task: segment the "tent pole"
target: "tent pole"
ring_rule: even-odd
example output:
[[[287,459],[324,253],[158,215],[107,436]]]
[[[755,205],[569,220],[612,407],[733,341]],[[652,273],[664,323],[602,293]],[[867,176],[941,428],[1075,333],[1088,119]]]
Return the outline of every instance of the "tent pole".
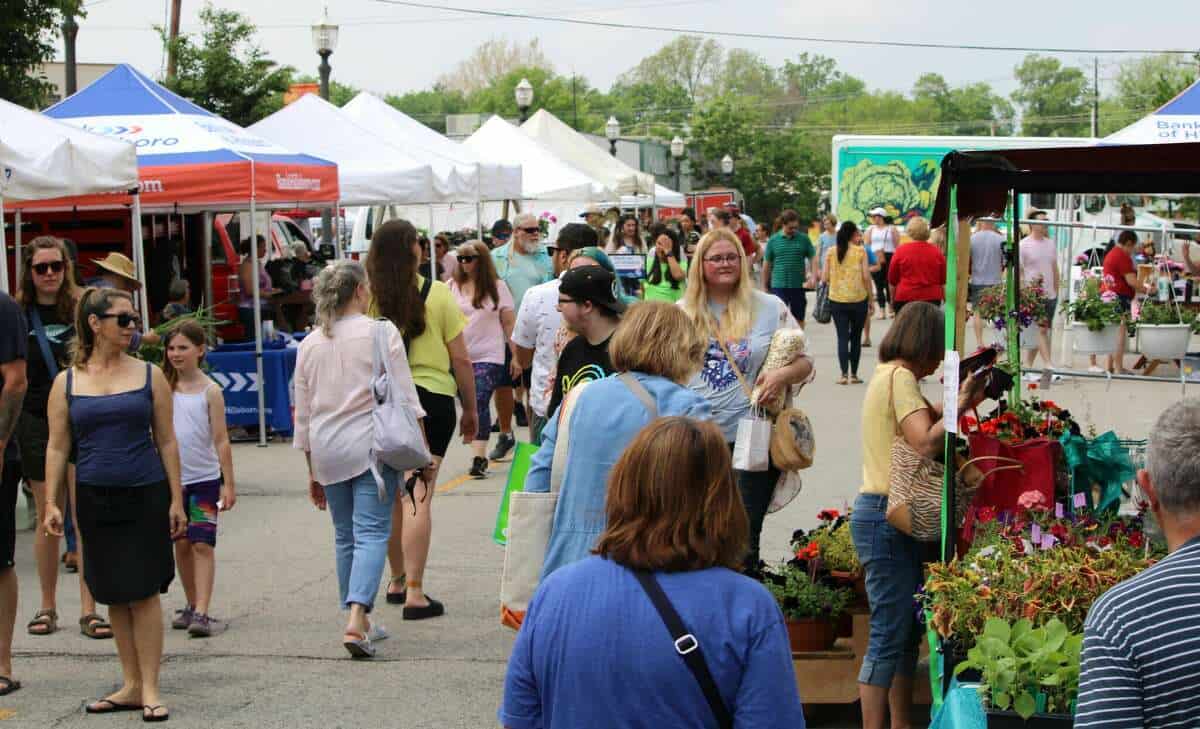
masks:
[[[3,196],[0,194],[0,292],[9,293],[8,278],[7,253],[7,248],[6,237],[3,224],[4,218]]]
[[[341,238],[343,222],[341,219],[341,204],[339,200],[335,205],[334,211],[333,228],[333,243],[335,250],[334,260],[339,260],[343,257],[342,252]]]
[[[259,428],[259,447],[266,447],[265,384],[263,380],[263,356],[261,298],[258,273],[260,263],[257,251],[257,239],[258,235],[255,198],[252,194],[250,201],[251,232],[249,243],[252,267],[252,291],[255,352],[256,382]]]
[[[1020,232],[1020,196],[1013,190],[1010,194],[1011,218],[1008,245],[1006,310],[1006,327],[1010,362],[1014,379],[1010,395],[1010,406],[1020,401],[1021,393],[1021,357],[1019,324],[1015,315],[1019,304],[1019,288],[1021,280],[1019,268],[1020,260],[1019,250]]]
[[[141,214],[140,194],[134,194],[131,211],[132,223],[132,243],[134,255],[134,261],[140,287],[138,296],[141,309],[143,335],[150,332],[150,315],[147,292],[147,284]]]
[[[211,309],[215,307],[213,289],[212,266],[212,252],[213,220],[211,212],[207,211],[202,214],[203,233],[202,238],[203,284],[204,288],[204,304]]]
[[[952,364],[951,353],[957,354],[957,333],[958,283],[957,268],[959,232],[958,228],[957,185],[953,183],[950,188],[949,211],[947,226],[945,306],[944,327],[944,351]],[[954,483],[956,470],[949,464],[945,470],[943,482],[943,507],[941,515],[942,549],[941,558],[948,563],[955,554],[957,525],[953,517],[956,512]],[[944,419],[945,430],[944,445],[944,464],[954,463],[958,413],[946,412]]]
[[[23,273],[22,248],[22,228],[23,224],[22,217],[22,211],[19,207],[15,212],[14,235],[14,263],[15,273],[14,280],[19,282]]]
[[[434,226],[434,205],[429,203],[428,208],[429,224],[428,233],[430,260],[430,275],[432,280],[437,281],[438,262],[436,256]]]

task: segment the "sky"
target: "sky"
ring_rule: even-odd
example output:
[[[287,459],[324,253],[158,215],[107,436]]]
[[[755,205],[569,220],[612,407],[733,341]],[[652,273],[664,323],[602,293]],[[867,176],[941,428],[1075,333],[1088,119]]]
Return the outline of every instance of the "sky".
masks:
[[[1195,48],[1200,9],[1186,1],[1158,5],[1131,20],[1134,6],[1113,0],[1010,0],[983,5],[977,0],[928,0],[922,1],[841,0],[817,3],[803,0],[620,0],[608,4],[575,0],[516,0],[515,6],[498,0],[448,0],[454,6],[634,24],[647,30],[607,29],[531,20],[468,16],[450,10],[402,7],[375,0],[218,0],[217,6],[242,11],[259,29],[259,43],[274,60],[315,76],[318,61],[308,30],[328,5],[330,21],[341,25],[338,47],[331,59],[333,79],[383,95],[425,89],[490,37],[523,42],[536,38],[559,74],[578,73],[605,91],[617,77],[678,35],[647,28],[668,27],[835,38],[874,39],[1036,47],[1101,48]],[[804,51],[832,56],[841,69],[864,80],[869,88],[908,91],[920,73],[939,72],[953,85],[984,81],[1006,96],[1014,89],[1013,70],[1024,54],[1020,52],[886,48],[716,37],[723,46],[744,48],[760,54],[774,67]],[[156,78],[161,77],[164,56],[154,26],[165,24],[167,0],[90,0],[77,39],[78,62],[129,63]],[[198,31],[200,0],[183,0],[182,33]],[[1101,86],[1114,77],[1119,56],[1100,56]],[[1057,54],[1065,64],[1091,66],[1093,56],[1081,53]]]

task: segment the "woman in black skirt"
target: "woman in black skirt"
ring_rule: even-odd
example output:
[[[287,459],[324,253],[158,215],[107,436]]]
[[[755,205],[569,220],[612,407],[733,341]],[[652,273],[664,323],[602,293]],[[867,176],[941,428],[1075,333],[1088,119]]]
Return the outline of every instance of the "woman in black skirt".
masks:
[[[172,395],[160,369],[125,354],[140,323],[128,293],[110,289],[88,289],[79,300],[76,315],[77,340],[72,367],[56,376],[49,400],[49,439],[46,469],[49,484],[44,529],[60,536],[63,517],[53,498],[66,475],[67,454],[74,450],[77,457],[76,514],[83,543],[84,577],[97,602],[108,604],[124,680],[120,690],[85,707],[88,714],[141,710],[145,721],[164,721],[170,716],[159,695],[159,671],[163,642],[163,624],[159,594],[165,592],[175,573],[171,538],[184,536],[186,525],[181,496],[180,460],[172,423]]]

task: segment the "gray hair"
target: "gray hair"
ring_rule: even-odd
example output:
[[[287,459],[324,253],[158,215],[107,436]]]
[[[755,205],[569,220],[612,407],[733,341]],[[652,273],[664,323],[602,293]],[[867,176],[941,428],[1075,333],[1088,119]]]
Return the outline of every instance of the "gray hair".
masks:
[[[520,213],[514,218],[513,223],[514,228],[527,227],[538,226],[538,219],[533,213]],[[528,222],[528,226],[524,224]]]
[[[337,317],[338,312],[353,300],[359,286],[367,282],[366,269],[358,261],[343,259],[334,262],[322,269],[314,283],[312,293],[316,319],[326,337],[332,337],[332,326]]]
[[[294,257],[299,257],[301,254],[310,252],[309,251],[307,244],[301,241],[296,241],[291,246],[291,252]]]
[[[1200,397],[1183,399],[1170,407],[1160,415],[1149,436],[1146,458],[1146,465],[1152,484],[1165,511],[1177,514],[1194,514],[1200,511]]]

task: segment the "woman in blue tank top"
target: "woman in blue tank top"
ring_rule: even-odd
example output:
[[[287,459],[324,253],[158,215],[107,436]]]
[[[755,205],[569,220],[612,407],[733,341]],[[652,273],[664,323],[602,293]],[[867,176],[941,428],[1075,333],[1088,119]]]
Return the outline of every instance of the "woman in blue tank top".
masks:
[[[115,693],[86,705],[88,714],[140,710],[145,721],[165,721],[169,715],[159,696],[159,667],[161,660],[163,624],[159,594],[165,592],[175,573],[171,539],[184,535],[187,521],[182,508],[180,462],[172,421],[170,389],[161,370],[125,353],[140,322],[129,293],[110,289],[88,289],[79,300],[76,315],[77,340],[72,366],[55,379],[48,406],[50,432],[46,458],[47,498],[44,528],[53,534],[62,535],[62,514],[52,498],[66,477],[67,453],[76,453],[76,514],[83,543],[82,573],[97,602],[108,604],[125,683]]]

